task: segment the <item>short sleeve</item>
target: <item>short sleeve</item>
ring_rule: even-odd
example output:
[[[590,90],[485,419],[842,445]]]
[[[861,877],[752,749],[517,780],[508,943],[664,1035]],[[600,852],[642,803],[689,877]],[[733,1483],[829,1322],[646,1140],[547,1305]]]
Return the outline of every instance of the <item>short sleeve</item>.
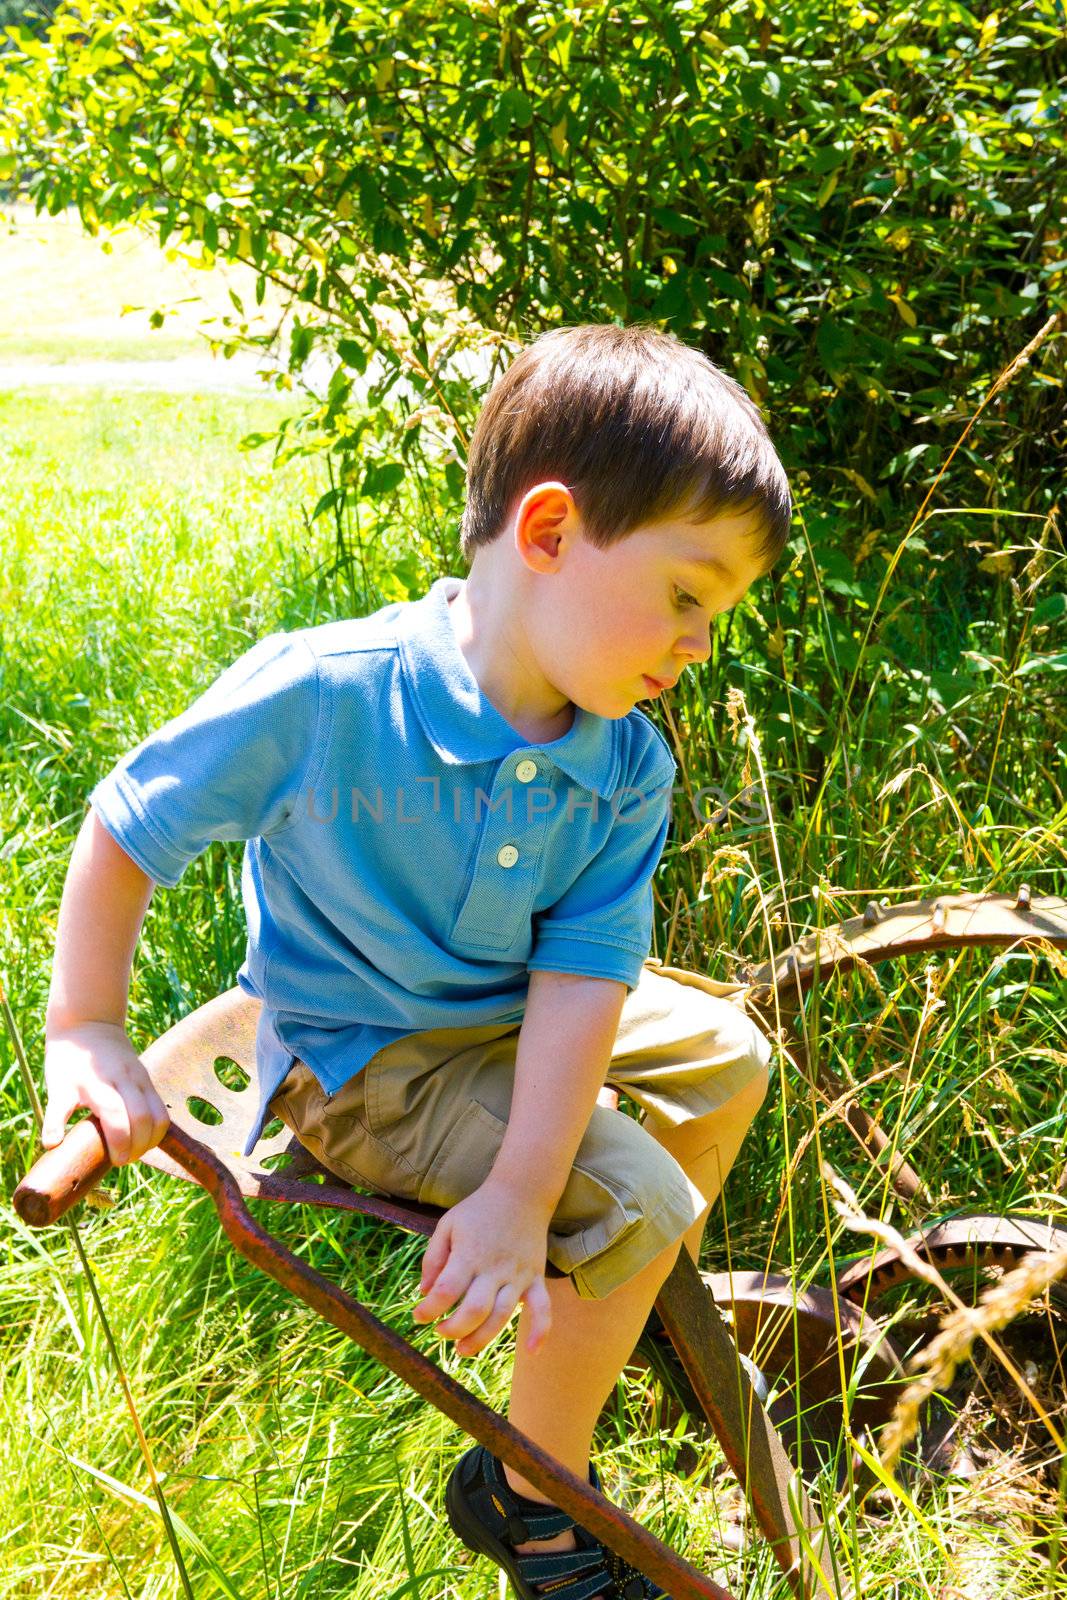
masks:
[[[546,970],[613,979],[635,989],[651,946],[653,915],[652,879],[662,853],[670,823],[672,786],[675,768],[666,773],[660,768],[651,788],[634,785],[617,792],[612,799],[613,823],[601,848],[557,902],[534,919],[533,947],[527,965],[529,970]]]
[[[279,634],[265,638],[229,667],[186,711],[155,731],[130,753],[94,788],[89,800],[109,834],[150,878],[173,887],[189,864],[211,841],[248,839],[286,827],[303,788],[317,738],[319,688],[316,656],[302,636]]]

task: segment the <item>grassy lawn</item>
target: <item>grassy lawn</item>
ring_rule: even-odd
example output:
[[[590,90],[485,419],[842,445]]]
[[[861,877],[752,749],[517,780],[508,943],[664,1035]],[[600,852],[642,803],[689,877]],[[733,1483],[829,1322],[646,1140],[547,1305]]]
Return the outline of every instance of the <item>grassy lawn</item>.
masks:
[[[17,361],[165,361],[180,357],[209,355],[209,346],[199,327],[204,316],[219,317],[234,310],[227,289],[247,296],[249,309],[255,310],[249,278],[237,264],[201,272],[176,249],[160,250],[151,238],[133,229],[88,236],[74,214],[37,215],[29,205],[0,206],[0,365]],[[263,328],[279,308],[268,299],[257,323]],[[155,310],[164,313],[162,326],[153,330],[148,319]]]
[[[143,733],[182,707],[257,636],[333,617],[344,607],[330,569],[333,534],[305,521],[323,486],[318,467],[299,461],[273,472],[266,452],[241,454],[235,441],[279,416],[282,401],[89,392],[0,394],[1,854],[0,971],[38,1074],[51,947],[66,860],[92,784]],[[462,1441],[455,1428],[229,1250],[205,1195],[138,1166],[112,1176],[113,1210],[81,1210],[77,1224],[171,1508],[180,1520],[194,1594],[244,1600],[486,1599],[497,1587],[489,1564],[470,1566],[444,1523],[441,1488]],[[818,736],[818,677],[837,673],[814,586],[808,633],[790,673],[763,648],[773,591],[724,626],[705,674],[681,684],[665,722],[688,782],[738,788],[755,758],[722,711],[729,688],[744,690],[772,769],[773,816],[703,836],[683,808],[658,880],[658,954],[725,975],[728,954],[763,959],[768,941],[851,914],[871,893],[1016,885],[1053,893],[1065,852],[1053,762],[1061,737],[1031,682],[996,675],[953,715],[962,730],[1001,728],[992,772],[976,775],[955,752],[942,707],[916,705],[911,675],[888,664],[869,703],[852,709],[822,753],[825,782],[816,795],[793,780]],[[852,975],[811,1002],[809,1037],[922,1170],[935,1211],[1025,1209],[1062,1220],[1067,1081],[1063,969],[1026,954],[976,952]],[[182,1591],[70,1230],[32,1234],[7,1210],[2,1223],[0,1366],[0,1600],[178,1596]],[[860,1593],[925,1597],[1062,1594],[1046,1556],[1064,1507],[1044,1436],[992,1357],[980,1380],[1000,1410],[994,1427],[971,1417],[978,1481],[907,1467],[909,1496],[887,1491],[858,1513],[834,1488],[843,1453],[817,1486],[840,1519],[839,1544]],[[819,1172],[822,1159],[843,1174],[869,1215],[912,1226],[877,1168],[783,1058],[775,1088],[708,1229],[708,1265],[794,1268],[801,1282],[823,1282],[866,1242],[843,1226]],[[656,1386],[636,1369],[620,1384],[597,1437],[606,1488],[697,1560],[718,1561],[717,1526],[732,1519],[737,1489],[692,1417],[668,1418]],[[214,846],[151,907],[135,973],[130,1032],[140,1046],[232,980],[244,949],[236,847]],[[420,1248],[364,1221],[262,1212],[305,1256],[407,1332]],[[0,1182],[9,1195],[32,1155],[34,1122],[6,1039],[0,1038]],[[717,1575],[751,1600],[786,1592],[766,1552],[754,1546]],[[505,1395],[510,1335],[472,1362],[442,1359],[495,1404]],[[1038,1343],[1032,1385],[1050,1408],[1062,1410],[1063,1385]],[[1013,644],[1011,613],[967,643],[1007,657]],[[88,297],[71,325],[106,342]],[[18,339],[9,303],[2,337]],[[1049,586],[1064,588],[1062,557]]]

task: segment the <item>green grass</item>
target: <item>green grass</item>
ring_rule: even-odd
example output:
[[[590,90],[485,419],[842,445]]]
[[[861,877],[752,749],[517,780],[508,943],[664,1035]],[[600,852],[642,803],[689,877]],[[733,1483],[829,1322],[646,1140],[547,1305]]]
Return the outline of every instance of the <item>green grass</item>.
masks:
[[[73,362],[166,362],[193,355],[209,357],[209,348],[205,340],[195,342],[188,337],[167,334],[163,330],[142,332],[138,327],[137,332],[124,336],[81,332],[46,335],[25,335],[11,334],[0,338],[0,368],[18,363],[66,364]]]
[[[66,860],[92,784],[139,736],[181,707],[256,636],[335,616],[345,605],[330,574],[335,535],[305,522],[323,486],[317,464],[299,461],[272,473],[266,454],[240,455],[234,441],[282,413],[277,401],[23,392],[0,396],[0,580],[2,725],[0,971],[38,1074],[51,947]],[[200,1543],[184,1546],[195,1595],[257,1600],[408,1596],[482,1600],[497,1584],[487,1564],[468,1565],[444,1522],[440,1490],[462,1441],[454,1427],[230,1251],[204,1194],[138,1166],[108,1180],[119,1204],[77,1218],[169,1504]],[[784,882],[778,881],[770,826],[746,816],[690,845],[697,824],[682,805],[658,882],[657,954],[724,975],[731,957],[759,960],[794,932],[850,914],[872,893],[1011,886],[1025,877],[1039,894],[1063,881],[1062,712],[1041,681],[993,670],[949,714],[889,659],[870,697],[847,707],[827,598],[808,569],[769,587],[723,627],[713,661],[682,684],[663,715],[689,782],[738,789],[759,771],[722,709],[730,687],[744,689],[767,765]],[[937,1217],[958,1209],[1031,1209],[1062,1218],[1067,1079],[1062,972],[1025,954],[975,952],[849,977],[814,998],[807,1017],[811,1040],[921,1169]],[[68,1230],[31,1233],[8,1211],[0,1228],[0,1483],[0,1600],[177,1596],[182,1589]],[[966,1597],[1010,1587],[1017,1600],[1063,1592],[1042,1545],[1064,1510],[1053,1476],[1024,1459],[1023,1416],[996,1458],[1011,1488],[954,1487],[912,1470],[910,1494],[839,1506],[841,1547],[862,1593],[936,1597],[950,1583]],[[794,1268],[802,1282],[823,1282],[865,1241],[844,1229],[819,1175],[828,1159],[873,1215],[911,1226],[877,1170],[787,1062],[708,1229],[707,1264]],[[685,1416],[671,1422],[649,1377],[631,1370],[604,1414],[596,1448],[608,1489],[697,1558],[719,1567],[716,1527],[737,1494],[718,1452]],[[215,845],[151,908],[136,967],[130,1028],[139,1046],[232,981],[244,947],[235,848]],[[261,1211],[306,1257],[408,1332],[420,1247],[361,1221]],[[0,1039],[0,1184],[8,1195],[33,1154],[34,1122],[6,1040]],[[1020,642],[1020,609],[998,592],[963,642],[1010,663]],[[722,1562],[718,1575],[752,1600],[784,1592],[773,1565],[759,1549]],[[509,1334],[473,1363],[443,1358],[495,1404],[506,1394]],[[797,610],[802,619],[785,660],[766,650],[767,629]],[[1063,558],[1051,545],[1042,559],[1044,589],[1063,589]],[[886,609],[922,592],[905,567]],[[985,1379],[1002,1398],[1014,1393],[993,1362]],[[968,761],[960,734],[993,765]],[[1030,1420],[1031,1447],[1048,1447]]]
[[[0,209],[0,267],[5,291],[0,299],[0,364],[21,361],[57,363],[92,360],[125,361],[167,361],[179,356],[208,355],[208,345],[200,329],[202,318],[234,313],[227,289],[247,297],[250,311],[254,311],[250,280],[239,264],[204,272],[174,248],[161,251],[152,238],[131,228],[88,236],[75,214],[37,215],[29,205],[8,203]],[[280,305],[269,295],[257,325],[263,327],[280,315]],[[154,329],[149,320],[154,311],[163,315],[162,326]]]

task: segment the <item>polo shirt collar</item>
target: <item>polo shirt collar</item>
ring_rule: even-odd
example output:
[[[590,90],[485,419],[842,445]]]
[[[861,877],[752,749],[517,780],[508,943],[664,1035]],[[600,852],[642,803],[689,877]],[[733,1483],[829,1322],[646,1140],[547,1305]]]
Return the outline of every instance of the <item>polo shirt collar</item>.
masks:
[[[539,749],[577,785],[608,800],[617,786],[621,758],[615,722],[576,706],[572,726],[561,738],[534,746],[508,722],[483,693],[460,648],[449,612],[449,598],[463,586],[464,579],[447,575],[435,581],[424,597],[399,608],[397,634],[402,669],[427,735],[442,759],[451,764],[486,762],[504,758],[520,748]]]

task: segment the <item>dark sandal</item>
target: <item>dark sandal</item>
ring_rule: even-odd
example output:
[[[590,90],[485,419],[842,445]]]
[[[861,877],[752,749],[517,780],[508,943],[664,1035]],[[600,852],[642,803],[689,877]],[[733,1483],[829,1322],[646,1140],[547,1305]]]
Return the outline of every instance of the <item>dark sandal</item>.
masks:
[[[542,1505],[517,1494],[508,1484],[501,1462],[480,1444],[464,1453],[450,1475],[446,1490],[446,1508],[452,1530],[467,1548],[492,1560],[505,1571],[518,1600],[541,1600],[548,1594],[555,1600],[588,1600],[601,1595],[607,1600],[669,1600],[662,1589],[604,1547],[569,1516],[552,1506]],[[572,1528],[578,1545],[574,1551],[516,1553],[515,1545],[553,1538]],[[590,1481],[595,1489],[601,1487],[594,1468],[590,1467]]]

